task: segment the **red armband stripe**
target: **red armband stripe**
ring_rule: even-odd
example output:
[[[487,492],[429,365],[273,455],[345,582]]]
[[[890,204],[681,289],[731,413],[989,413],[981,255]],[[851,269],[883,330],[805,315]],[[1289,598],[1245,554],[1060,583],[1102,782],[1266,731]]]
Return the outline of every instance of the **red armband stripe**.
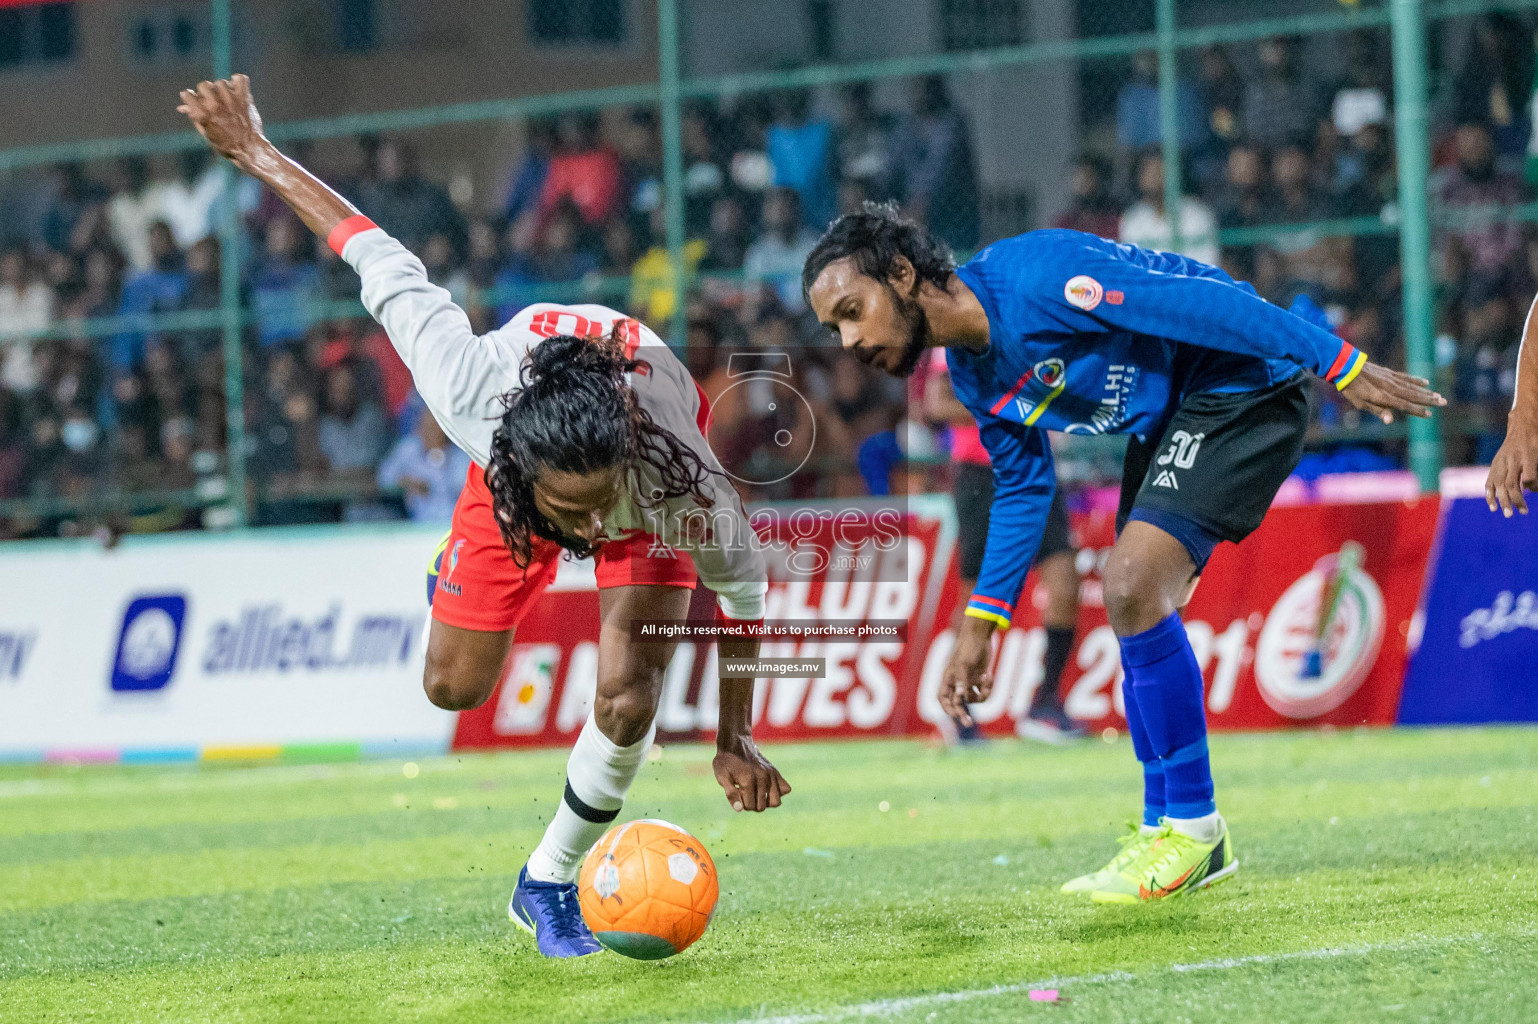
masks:
[[[699,409],[696,417],[698,426],[702,434],[706,433],[711,417],[711,407],[708,396],[696,380],[694,384],[700,401]]]
[[[1012,613],[1014,607],[1004,600],[977,594],[972,594],[970,601],[978,602],[996,607],[1001,609],[1006,613]]]
[[[340,256],[347,242],[356,235],[368,230],[376,229],[377,225],[367,217],[360,214],[349,217],[340,222],[330,233],[327,239],[328,246]]]
[[[1020,391],[1035,375],[1035,369],[1026,370],[1012,388],[1002,395],[990,409],[990,413],[997,416]]]
[[[1325,375],[1325,381],[1334,382],[1339,375],[1347,368],[1356,352],[1355,348],[1348,342],[1343,342],[1339,353]]]

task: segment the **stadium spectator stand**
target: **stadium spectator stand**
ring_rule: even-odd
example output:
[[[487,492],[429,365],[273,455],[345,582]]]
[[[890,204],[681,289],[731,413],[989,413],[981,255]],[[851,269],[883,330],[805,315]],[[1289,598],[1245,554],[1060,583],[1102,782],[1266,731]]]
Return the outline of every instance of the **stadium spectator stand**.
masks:
[[[225,448],[224,359],[217,327],[158,333],[126,328],[104,340],[73,336],[69,326],[87,317],[217,309],[220,297],[213,166],[199,158],[175,156],[97,166],[67,165],[12,181],[0,220],[0,339],[8,339],[0,363],[0,498],[67,499],[105,490],[191,491],[221,475]],[[939,77],[914,80],[905,109],[883,109],[867,85],[688,105],[683,122],[690,362],[702,382],[717,377],[717,349],[827,345],[804,311],[794,270],[826,218],[866,199],[895,199],[965,252],[987,242],[967,113]],[[1331,236],[1309,225],[1325,219],[1392,216],[1395,171],[1386,33],[1362,29],[1347,40],[1350,73],[1338,81],[1313,78],[1298,39],[1203,50],[1180,83],[1184,250],[1220,262],[1279,304],[1307,291],[1354,344],[1388,365],[1402,365],[1397,238],[1390,232]],[[530,121],[525,150],[501,194],[464,200],[403,138],[359,138],[355,166],[314,166],[416,253],[485,331],[531,300],[605,301],[649,320],[661,331],[681,300],[663,239],[660,127],[652,110]],[[404,517],[445,500],[399,489],[400,472],[378,472],[388,453],[421,462],[408,378],[372,320],[314,312],[357,297],[351,271],[249,183],[240,192],[249,256],[240,289],[255,317],[245,336],[248,449],[260,523]],[[1531,200],[1525,169],[1533,61],[1511,56],[1500,41],[1532,18],[1478,19],[1435,110],[1433,195],[1438,213],[1460,215],[1437,232],[1438,379],[1471,429],[1449,440],[1448,462],[1481,460],[1493,453],[1511,396],[1517,328],[1538,282],[1538,237],[1531,225],[1491,211]],[[1122,62],[1123,87],[1101,122],[1082,125],[1087,150],[1069,165],[1071,204],[1037,219],[1156,245],[1167,239],[1152,64],[1143,53]],[[912,437],[903,391],[829,351],[810,379],[826,386],[809,397],[849,440],[824,468],[827,494],[859,492],[859,446],[876,434]],[[62,511],[0,518],[0,537],[54,535],[92,528],[89,518]],[[200,516],[170,500],[141,515],[119,515],[121,529],[196,528]],[[1356,416],[1326,402],[1318,412],[1332,439],[1358,426]],[[1220,249],[1215,229],[1297,226]],[[1393,458],[1400,442],[1363,430],[1358,446]]]

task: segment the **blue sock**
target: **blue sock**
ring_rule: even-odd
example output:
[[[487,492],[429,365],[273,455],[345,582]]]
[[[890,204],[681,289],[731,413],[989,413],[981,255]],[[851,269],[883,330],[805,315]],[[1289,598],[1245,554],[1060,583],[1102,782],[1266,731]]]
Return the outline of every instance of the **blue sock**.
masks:
[[[1130,674],[1124,680],[1122,686],[1126,716],[1135,754],[1142,766],[1144,778],[1144,805],[1142,822],[1145,826],[1157,827],[1166,812],[1166,785],[1163,764],[1153,750],[1137,706],[1136,695],[1130,685]]]
[[[1202,677],[1178,612],[1173,613],[1143,633],[1121,638],[1122,657],[1132,698],[1148,741],[1148,750],[1160,759],[1164,776],[1166,803],[1164,814],[1176,818],[1193,818],[1215,813],[1214,791],[1207,749]]]
[[[1198,818],[1215,812],[1214,785],[1212,778],[1206,736],[1162,759],[1169,795],[1166,812],[1169,817],[1183,819]]]

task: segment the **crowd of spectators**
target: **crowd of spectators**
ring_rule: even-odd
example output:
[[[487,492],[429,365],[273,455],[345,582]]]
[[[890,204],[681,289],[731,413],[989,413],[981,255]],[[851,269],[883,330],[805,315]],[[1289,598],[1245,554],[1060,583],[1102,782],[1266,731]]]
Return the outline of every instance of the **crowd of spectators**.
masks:
[[[530,121],[522,154],[495,202],[450,191],[420,168],[412,145],[398,138],[363,138],[345,167],[296,154],[421,257],[431,277],[465,307],[478,331],[494,328],[529,300],[602,301],[642,318],[663,333],[683,302],[690,367],[714,398],[732,385],[722,353],[742,349],[794,350],[825,443],[816,475],[760,488],[759,497],[880,490],[891,482],[861,475],[861,450],[879,442],[917,457],[944,453],[945,433],[906,415],[906,390],[854,361],[836,358],[805,309],[797,275],[827,220],[868,200],[893,199],[964,254],[989,241],[969,120],[939,77],[915,80],[900,108],[882,106],[867,83],[818,94],[797,90],[687,106],[683,116],[685,271],[694,286],[682,295],[666,248],[660,125],[651,109],[615,110]],[[0,536],[71,531],[91,518],[67,509],[124,492],[156,494],[120,516],[132,530],[197,526],[201,507],[221,500],[229,432],[218,226],[222,173],[202,152],[13,178],[0,209],[0,385],[0,499],[36,498],[37,514],[0,510]],[[1384,363],[1402,364],[1393,118],[1386,35],[1365,29],[1348,37],[1342,78],[1322,80],[1297,39],[1208,48],[1177,83],[1183,186],[1178,222],[1181,250],[1226,268],[1280,304],[1307,291],[1351,341]],[[242,331],[244,461],[251,474],[258,523],[447,517],[466,463],[425,412],[387,338],[355,306],[354,274],[269,194],[245,180],[237,196],[247,254],[238,288],[252,315]],[[1476,421],[1509,402],[1516,333],[1538,281],[1538,235],[1506,211],[1530,198],[1525,170],[1533,70],[1526,22],[1496,15],[1473,23],[1465,55],[1438,98],[1433,175],[1441,380]],[[1104,125],[1085,124],[1086,151],[1071,165],[1068,204],[1045,221],[1157,248],[1172,247],[1159,129],[1157,60],[1137,54]],[[146,331],[133,318],[152,313],[186,313],[176,331]],[[1454,460],[1487,457],[1492,435],[1476,433]],[[754,431],[723,419],[728,448]],[[102,317],[120,318],[105,337],[81,328]],[[1262,229],[1221,245],[1219,231]],[[1352,230],[1330,233],[1312,225],[1336,219]],[[1341,420],[1339,407],[1325,405],[1325,427]]]
[[[1305,292],[1328,312],[1340,333],[1384,364],[1404,365],[1391,66],[1387,32],[1359,29],[1344,38],[1336,78],[1313,73],[1306,40],[1281,37],[1258,43],[1247,75],[1240,72],[1235,47],[1211,46],[1178,81],[1179,143],[1183,158],[1178,230],[1181,252],[1222,266],[1280,305]],[[1518,209],[1532,197],[1533,38],[1530,21],[1504,14],[1472,20],[1434,101],[1433,172],[1427,184],[1434,220],[1433,276],[1437,291],[1437,380],[1457,403],[1459,433],[1449,441],[1448,461],[1488,461],[1501,437],[1513,387],[1517,336],[1538,282],[1538,234]],[[1160,147],[1157,66],[1152,54],[1141,54],[1117,98],[1114,117],[1117,148],[1110,161],[1087,155],[1074,167],[1072,207],[1057,222],[1155,248],[1173,247]],[[1323,406],[1326,424],[1339,419],[1339,406]]]

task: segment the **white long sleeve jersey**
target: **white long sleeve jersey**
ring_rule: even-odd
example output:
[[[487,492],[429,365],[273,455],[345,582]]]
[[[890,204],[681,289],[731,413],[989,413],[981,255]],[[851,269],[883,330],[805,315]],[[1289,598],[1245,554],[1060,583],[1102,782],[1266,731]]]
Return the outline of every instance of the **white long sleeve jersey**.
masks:
[[[543,303],[527,307],[501,328],[479,337],[446,290],[431,283],[419,259],[380,228],[355,233],[342,247],[342,257],[361,275],[363,303],[385,331],[412,374],[415,386],[449,438],[483,468],[489,460],[492,438],[504,412],[503,396],[521,387],[520,372],[528,352],[544,338],[560,334],[607,334],[615,322],[630,318],[605,306],[589,304],[571,306]],[[604,521],[602,540],[616,540],[645,531],[689,553],[704,583],[716,593],[723,613],[734,620],[762,619],[768,578],[757,538],[699,425],[702,397],[687,369],[652,331],[637,323],[639,342],[635,357],[648,365],[648,372],[631,374],[628,382],[652,419],[692,449],[712,471],[713,508],[703,510],[688,496],[645,507],[636,498],[661,485],[660,473],[643,461],[634,472],[627,496]]]

